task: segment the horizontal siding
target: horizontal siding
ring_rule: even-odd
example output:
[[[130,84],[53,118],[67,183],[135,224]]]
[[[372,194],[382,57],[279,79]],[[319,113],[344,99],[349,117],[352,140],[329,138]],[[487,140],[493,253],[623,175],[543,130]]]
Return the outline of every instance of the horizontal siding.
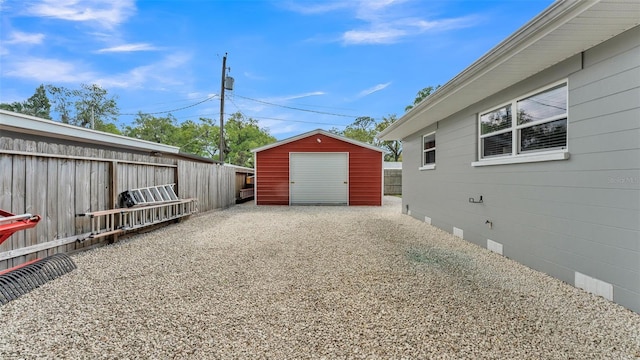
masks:
[[[289,205],[289,159],[288,152],[285,153],[278,147],[256,153],[256,181],[255,185],[257,205]]]
[[[311,136],[265,150],[256,153],[256,197],[258,205],[289,205],[289,152],[349,152],[349,205],[382,205],[382,152],[369,149],[320,134]]]
[[[464,230],[464,239],[485,247],[487,238],[501,243],[506,256],[572,284],[576,271],[614,285],[614,301],[640,313],[640,61],[640,27],[584,53],[584,70],[576,71],[572,65],[561,64],[485,100],[449,118],[438,122],[436,134],[436,169],[420,171],[422,135],[432,131],[432,126],[403,139],[403,211],[410,210],[412,216],[422,220],[428,215],[433,224],[452,233],[454,226]],[[565,77],[569,78],[569,145],[570,159],[563,161],[472,167],[470,163],[477,160],[477,113]],[[469,203],[471,197],[478,199],[481,194],[484,201],[481,205]],[[484,223],[488,220],[494,224],[491,229]]]
[[[349,205],[369,205],[378,206],[382,204],[382,167],[383,161],[381,152],[375,151],[368,149],[359,147],[351,149],[349,160]]]

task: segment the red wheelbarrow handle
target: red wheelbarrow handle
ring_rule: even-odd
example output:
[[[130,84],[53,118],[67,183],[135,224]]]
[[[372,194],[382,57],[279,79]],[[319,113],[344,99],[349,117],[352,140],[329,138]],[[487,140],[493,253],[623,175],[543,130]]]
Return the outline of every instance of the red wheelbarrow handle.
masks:
[[[0,219],[4,221],[0,222],[0,245],[6,240],[14,233],[18,231],[34,227],[42,218],[38,215],[29,215],[31,214],[17,215],[17,216],[4,211],[0,210],[0,215],[5,217]],[[7,223],[1,223],[7,221],[12,221]]]

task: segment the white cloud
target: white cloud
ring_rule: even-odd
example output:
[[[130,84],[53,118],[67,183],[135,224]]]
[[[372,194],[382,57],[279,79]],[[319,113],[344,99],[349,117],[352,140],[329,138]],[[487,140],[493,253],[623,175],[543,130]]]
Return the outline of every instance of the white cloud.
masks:
[[[378,84],[368,89],[366,89],[360,92],[357,97],[360,98],[364,97],[384,89],[389,86],[392,82],[388,82],[383,84]]]
[[[272,136],[276,136],[281,134],[285,134],[299,132],[300,124],[292,123],[288,122],[285,120],[280,120],[258,119],[259,126],[263,128],[267,128]]]
[[[126,52],[149,51],[154,51],[160,49],[150,44],[142,43],[133,43],[131,44],[124,44],[112,47],[106,48],[101,49],[96,52],[99,53],[113,53]]]
[[[41,33],[27,33],[18,31],[14,31],[10,33],[8,39],[4,41],[3,40],[4,44],[30,44],[34,45],[37,44],[41,44],[45,37],[45,35]]]
[[[342,37],[342,42],[347,45],[354,44],[389,44],[397,42],[398,40],[406,35],[406,31],[398,29],[371,29],[369,30],[351,30],[344,33]]]
[[[348,1],[324,2],[315,3],[308,1],[303,2],[289,2],[281,4],[283,6],[287,8],[288,10],[304,14],[321,14],[329,12],[343,9],[351,7],[353,5]]]
[[[125,20],[134,14],[136,10],[134,0],[42,0],[29,6],[27,11],[31,15],[42,17],[55,18],[64,20],[82,22],[88,22],[99,25],[106,28],[112,28],[120,24]]]
[[[346,45],[369,44],[392,44],[401,41],[407,37],[420,35],[428,32],[449,30],[471,26],[475,23],[474,17],[447,18],[437,19],[426,19],[414,16],[411,6],[402,5],[413,1],[409,0],[360,0],[358,1],[342,1],[338,3],[310,3],[305,2],[301,5],[289,5],[287,9],[306,14],[323,14],[331,11],[347,9],[353,12],[355,18],[363,22],[361,26],[344,31],[337,40]],[[312,39],[323,39],[323,36],[317,36]],[[332,41],[336,41],[335,36]]]
[[[287,101],[292,100],[309,97],[314,96],[319,96],[324,95],[327,93],[320,91],[316,91],[314,92],[310,92],[299,94],[286,96],[278,98],[274,98],[270,100],[273,101],[279,101],[283,102]]]
[[[94,75],[91,71],[82,70],[83,65],[78,63],[67,62],[55,59],[36,58],[33,57],[29,58],[22,58],[16,62],[6,64],[6,70],[3,75],[9,77],[14,77],[32,80],[44,83],[72,83],[76,84],[81,83],[90,82]]]
[[[185,81],[184,71],[172,72],[182,69],[191,59],[191,55],[185,54],[174,54],[166,57],[158,62],[134,68],[127,72],[110,76],[100,78],[94,81],[105,87],[114,88],[133,88],[150,87],[158,89],[162,89],[167,86],[172,86],[183,85]]]
[[[76,85],[82,83],[95,83],[107,88],[129,88],[133,87],[160,88],[167,86],[183,85],[186,81],[183,69],[192,57],[186,54],[175,54],[166,57],[158,62],[134,68],[126,72],[112,75],[104,75],[90,69],[83,63],[53,59],[30,57],[22,58],[9,62],[3,63],[3,76],[26,79],[43,83],[62,83]]]

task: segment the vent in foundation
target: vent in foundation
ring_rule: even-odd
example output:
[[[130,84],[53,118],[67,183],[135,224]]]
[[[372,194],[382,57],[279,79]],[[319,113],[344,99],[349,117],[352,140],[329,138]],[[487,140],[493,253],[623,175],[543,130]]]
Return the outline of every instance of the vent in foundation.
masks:
[[[425,216],[425,221],[424,219],[425,223],[426,223],[430,225],[431,225],[431,218],[427,216]]]
[[[487,249],[496,253],[503,255],[503,245],[500,243],[487,239]]]
[[[455,227],[453,227],[453,235],[463,239],[463,230],[459,228]]]
[[[613,285],[605,282],[578,272],[575,272],[575,286],[584,290],[591,293],[601,296],[613,302]]]

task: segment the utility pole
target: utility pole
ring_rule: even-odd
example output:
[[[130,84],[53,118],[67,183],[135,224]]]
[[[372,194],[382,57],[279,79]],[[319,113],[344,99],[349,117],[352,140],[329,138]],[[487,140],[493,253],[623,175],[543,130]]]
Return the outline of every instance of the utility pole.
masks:
[[[220,162],[224,163],[224,111],[225,89],[226,67],[227,52],[224,54],[222,65],[221,85],[220,106],[220,141],[219,150],[220,154],[219,158]]]

